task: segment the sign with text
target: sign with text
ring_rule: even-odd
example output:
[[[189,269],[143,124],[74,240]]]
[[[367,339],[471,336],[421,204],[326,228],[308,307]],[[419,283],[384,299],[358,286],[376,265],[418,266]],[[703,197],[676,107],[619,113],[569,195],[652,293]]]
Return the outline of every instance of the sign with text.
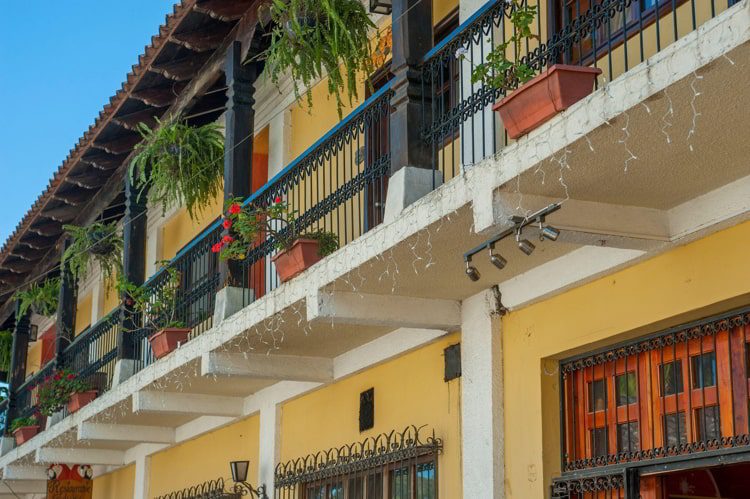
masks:
[[[91,499],[93,490],[92,471],[91,467],[87,465],[75,465],[55,464],[48,467],[47,496],[48,499]]]

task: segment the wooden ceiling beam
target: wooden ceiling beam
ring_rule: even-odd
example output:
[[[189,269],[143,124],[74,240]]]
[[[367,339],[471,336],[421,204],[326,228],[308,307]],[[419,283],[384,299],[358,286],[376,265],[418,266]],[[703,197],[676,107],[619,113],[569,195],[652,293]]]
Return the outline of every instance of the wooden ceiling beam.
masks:
[[[207,0],[197,4],[194,8],[194,11],[208,15],[213,18],[226,22],[233,21],[241,18],[252,4],[252,0]]]
[[[92,170],[88,169],[80,172],[68,175],[64,180],[66,183],[86,189],[97,189],[106,182],[106,177],[101,174],[98,170]]]
[[[153,64],[150,71],[160,74],[166,78],[180,82],[189,81],[196,75],[210,57],[211,53],[201,52],[182,59],[161,64]]]
[[[25,274],[33,270],[36,266],[36,262],[24,260],[24,259],[9,257],[3,264],[3,268],[8,269],[18,274]]]
[[[76,206],[83,204],[90,199],[92,194],[89,190],[78,187],[70,189],[63,192],[59,191],[53,194],[53,198],[64,202],[69,205]]]
[[[177,98],[177,97],[185,87],[185,83],[178,82],[173,84],[148,88],[135,91],[130,96],[141,101],[148,105],[156,107],[165,107],[171,105]]]
[[[165,107],[151,107],[129,114],[115,117],[114,121],[124,128],[133,131],[137,131],[139,123],[143,123],[152,129],[157,123],[157,117],[161,116],[167,108]]]
[[[20,241],[27,246],[39,250],[49,249],[48,248],[56,243],[58,238],[57,236],[48,237],[40,236],[28,235]]]
[[[99,170],[110,171],[120,166],[124,159],[124,155],[120,156],[112,155],[104,151],[90,154],[82,158],[81,161]]]
[[[215,24],[206,28],[189,32],[177,33],[174,35],[171,41],[196,52],[205,52],[215,50],[222,42],[231,29],[231,26],[226,24]]]
[[[127,133],[119,136],[114,139],[106,141],[98,141],[94,143],[94,147],[101,149],[113,155],[119,155],[128,153],[143,139],[139,134],[128,132]]]
[[[47,206],[43,212],[43,215],[49,218],[51,218],[62,223],[68,223],[76,218],[77,211],[77,207],[72,206],[62,203],[61,205],[54,207]]]
[[[56,221],[47,219],[49,220],[42,220],[31,226],[29,230],[33,233],[46,237],[58,236],[62,231],[62,224]]]
[[[25,274],[16,273],[11,270],[7,269],[0,269],[0,282],[2,282],[9,286],[16,286],[21,284],[26,280]]]

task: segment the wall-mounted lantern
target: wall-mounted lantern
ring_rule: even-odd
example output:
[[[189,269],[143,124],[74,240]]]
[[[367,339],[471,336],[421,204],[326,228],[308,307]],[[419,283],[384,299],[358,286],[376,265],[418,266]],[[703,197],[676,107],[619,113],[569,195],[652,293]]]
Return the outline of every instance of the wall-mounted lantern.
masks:
[[[248,495],[251,497],[258,499],[268,499],[266,494],[265,485],[260,485],[259,487],[255,488],[247,482],[247,478],[249,467],[249,461],[232,461],[230,464],[231,475],[234,483],[234,493],[243,496]]]

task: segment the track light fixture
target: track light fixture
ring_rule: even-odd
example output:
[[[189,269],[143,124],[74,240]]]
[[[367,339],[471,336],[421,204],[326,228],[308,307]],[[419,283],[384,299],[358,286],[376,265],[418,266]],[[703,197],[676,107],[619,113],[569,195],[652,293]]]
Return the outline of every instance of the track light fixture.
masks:
[[[535,245],[527,239],[521,239],[521,229],[519,228],[516,233],[516,240],[518,248],[524,253],[528,256],[532,254],[535,249]]]
[[[560,231],[554,227],[548,225],[544,225],[543,221],[541,219],[539,223],[540,235],[540,240],[547,239],[551,241],[556,241],[560,235]]]
[[[466,266],[465,273],[471,281],[475,282],[480,279],[480,273],[475,267],[470,264],[472,258],[467,258],[465,262],[466,262]]]
[[[502,270],[506,266],[507,262],[505,258],[498,254],[494,252],[494,242],[488,246],[489,250],[489,257],[490,261],[497,269]]]

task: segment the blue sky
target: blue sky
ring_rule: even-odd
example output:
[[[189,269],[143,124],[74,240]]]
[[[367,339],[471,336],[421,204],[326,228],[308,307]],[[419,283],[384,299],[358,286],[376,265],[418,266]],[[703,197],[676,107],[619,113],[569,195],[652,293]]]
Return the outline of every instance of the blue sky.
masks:
[[[0,101],[2,108],[0,135],[0,244],[4,242],[36,198],[46,187],[49,179],[109,98],[120,86],[126,75],[172,8],[173,0],[45,0],[37,2],[17,1],[3,2],[3,20],[0,32]]]

